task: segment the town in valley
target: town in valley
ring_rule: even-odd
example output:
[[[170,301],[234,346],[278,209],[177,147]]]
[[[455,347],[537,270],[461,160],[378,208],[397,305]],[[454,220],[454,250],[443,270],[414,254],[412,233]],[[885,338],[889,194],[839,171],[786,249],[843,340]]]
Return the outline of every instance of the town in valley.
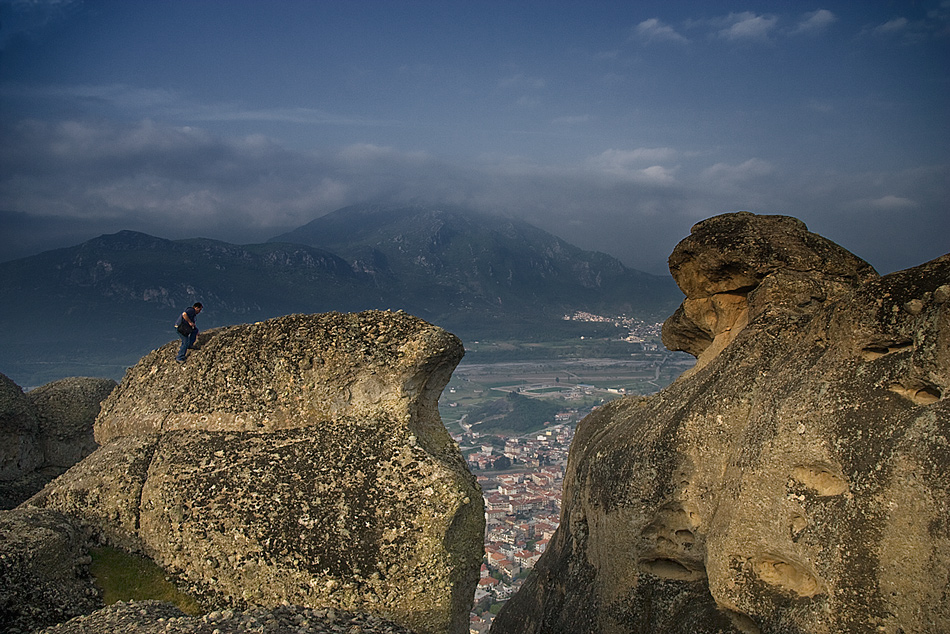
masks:
[[[659,341],[660,324],[649,324],[622,317],[605,317],[588,313],[575,313],[563,319],[614,325],[617,334],[610,341],[611,356],[588,357],[583,354],[584,345],[603,347],[603,342],[586,341],[574,348],[574,354],[564,356],[562,343],[550,346],[556,353],[547,356],[532,349],[528,360],[493,361],[480,354],[474,363],[460,363],[439,402],[443,421],[462,452],[483,493],[486,519],[485,550],[469,626],[472,634],[484,634],[502,605],[520,588],[551,541],[560,519],[562,489],[568,453],[577,425],[587,414],[610,400],[630,394],[652,394],[667,385],[695,362],[691,356],[667,351]],[[473,349],[505,349],[503,344],[475,341]]]

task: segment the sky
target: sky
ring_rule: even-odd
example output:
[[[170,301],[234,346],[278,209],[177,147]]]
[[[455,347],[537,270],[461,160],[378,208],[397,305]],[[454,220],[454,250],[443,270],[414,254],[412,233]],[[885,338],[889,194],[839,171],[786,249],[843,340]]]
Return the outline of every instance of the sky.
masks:
[[[668,254],[697,221],[730,211],[791,215],[871,263],[881,274],[920,264],[950,250],[950,0],[732,1],[259,0],[0,0],[0,262],[127,229],[167,238],[206,237],[244,244],[264,241],[336,209],[358,203],[452,204],[521,218],[582,248],[609,253],[635,269],[666,275]]]

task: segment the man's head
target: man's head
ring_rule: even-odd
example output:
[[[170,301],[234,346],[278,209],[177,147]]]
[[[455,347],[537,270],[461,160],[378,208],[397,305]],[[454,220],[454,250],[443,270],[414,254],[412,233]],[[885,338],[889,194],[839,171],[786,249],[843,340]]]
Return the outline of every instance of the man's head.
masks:
[[[193,306],[193,307],[197,313],[201,311],[203,307],[201,303],[200,302],[196,302]]]

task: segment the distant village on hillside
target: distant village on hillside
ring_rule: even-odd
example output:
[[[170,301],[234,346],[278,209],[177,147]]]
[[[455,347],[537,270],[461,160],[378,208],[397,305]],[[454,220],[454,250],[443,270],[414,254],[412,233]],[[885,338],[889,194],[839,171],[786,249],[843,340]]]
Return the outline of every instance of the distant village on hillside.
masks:
[[[627,335],[621,338],[626,342],[641,344],[643,351],[655,351],[659,349],[657,341],[661,338],[662,322],[649,323],[636,318],[624,316],[604,316],[582,311],[577,311],[571,314],[564,315],[562,320],[596,323],[607,323],[627,331]]]

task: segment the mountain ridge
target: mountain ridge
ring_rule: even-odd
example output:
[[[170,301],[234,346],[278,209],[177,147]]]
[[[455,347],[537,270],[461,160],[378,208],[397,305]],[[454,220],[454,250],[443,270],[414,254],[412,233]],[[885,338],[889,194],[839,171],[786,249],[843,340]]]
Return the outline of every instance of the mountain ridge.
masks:
[[[431,207],[422,205],[393,208],[366,205],[346,207],[316,219],[297,229],[272,239],[326,249],[352,262],[360,270],[386,278],[397,277],[423,279],[427,285],[433,280],[455,287],[460,284],[470,292],[484,295],[497,302],[512,301],[508,289],[515,289],[520,298],[526,290],[519,285],[529,285],[529,297],[553,303],[565,284],[572,285],[575,293],[612,287],[622,293],[648,294],[661,278],[628,268],[615,258],[595,251],[585,251],[524,221],[449,206]]]
[[[425,207],[386,209],[345,208],[265,243],[240,245],[204,238],[171,240],[129,230],[99,236],[83,243],[0,264],[0,297],[9,308],[0,318],[6,332],[20,332],[29,323],[29,338],[15,337],[0,353],[0,369],[23,385],[36,385],[68,375],[114,376],[147,352],[176,336],[170,328],[180,310],[198,300],[206,304],[199,326],[206,328],[261,320],[290,313],[349,312],[371,309],[403,310],[471,339],[489,335],[522,336],[564,326],[557,321],[573,310],[638,315],[657,322],[674,309],[681,295],[671,280],[632,270],[608,255],[584,251],[531,225],[472,212]],[[334,223],[336,233],[321,241],[303,235]],[[105,375],[95,368],[109,366]]]

